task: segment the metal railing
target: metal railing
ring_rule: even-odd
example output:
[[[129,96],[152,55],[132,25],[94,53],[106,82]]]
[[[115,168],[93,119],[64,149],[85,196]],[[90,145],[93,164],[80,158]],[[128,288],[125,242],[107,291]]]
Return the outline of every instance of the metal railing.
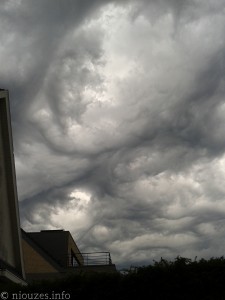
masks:
[[[92,252],[88,253],[80,253],[78,254],[82,256],[83,265],[82,263],[83,266],[104,265],[111,265],[112,263],[110,252]],[[76,254],[76,252],[74,256],[70,255],[68,257],[69,266],[71,267],[75,267],[80,265],[77,261],[76,259],[76,255],[79,253]]]

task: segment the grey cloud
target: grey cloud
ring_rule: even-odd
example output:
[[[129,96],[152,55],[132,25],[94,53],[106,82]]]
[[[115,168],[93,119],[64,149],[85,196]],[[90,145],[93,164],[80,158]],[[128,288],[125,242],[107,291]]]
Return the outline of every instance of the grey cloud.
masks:
[[[70,230],[83,250],[111,250],[114,260],[120,265],[148,262],[161,256],[172,258],[177,255],[198,256],[222,255],[221,238],[223,234],[224,214],[223,205],[225,192],[223,188],[224,145],[224,18],[222,9],[223,1],[210,2],[184,1],[122,1],[119,7],[115,1],[48,1],[13,1],[1,3],[0,10],[3,40],[0,56],[1,60],[10,62],[0,70],[1,85],[10,90],[16,164],[22,223],[26,230],[36,230],[46,228],[64,228]]]

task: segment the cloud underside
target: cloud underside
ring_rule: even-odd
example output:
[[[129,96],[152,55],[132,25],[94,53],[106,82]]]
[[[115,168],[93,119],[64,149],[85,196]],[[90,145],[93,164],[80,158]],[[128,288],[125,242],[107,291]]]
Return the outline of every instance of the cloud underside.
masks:
[[[0,59],[5,63],[0,71],[1,84],[10,90],[16,166],[22,225],[26,230],[52,229],[61,228],[71,231],[79,247],[85,251],[110,250],[114,261],[121,265],[136,263],[141,264],[162,257],[173,258],[177,255],[205,257],[223,255],[224,244],[225,206],[224,169],[225,165],[224,76],[225,48],[224,42],[225,20],[224,1],[144,1],[137,1],[101,1],[55,1],[54,5],[49,1],[18,1],[3,1],[0,6],[2,43],[0,49]]]

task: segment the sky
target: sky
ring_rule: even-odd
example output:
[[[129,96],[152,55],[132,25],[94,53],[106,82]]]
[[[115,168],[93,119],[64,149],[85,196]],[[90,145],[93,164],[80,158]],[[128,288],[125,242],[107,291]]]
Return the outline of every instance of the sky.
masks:
[[[225,0],[126,0],[120,1],[98,0],[6,0],[0,2],[0,30],[1,34],[0,55],[0,88],[9,89],[18,193],[22,228],[27,231],[37,231],[45,229],[64,229],[70,231],[81,251],[110,251],[113,261],[118,267],[146,265],[161,258],[172,259],[179,255],[190,258],[206,258],[222,256],[225,250],[225,140]]]

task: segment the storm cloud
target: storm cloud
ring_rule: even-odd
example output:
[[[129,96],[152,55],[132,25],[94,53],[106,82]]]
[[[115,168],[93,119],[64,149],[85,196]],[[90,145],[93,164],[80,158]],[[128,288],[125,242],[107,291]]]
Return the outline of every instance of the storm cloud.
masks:
[[[82,251],[110,251],[114,262],[119,266],[146,264],[161,257],[172,258],[178,255],[190,257],[203,257],[220,256],[224,254],[225,214],[225,74],[225,17],[225,0],[209,1],[165,1],[130,0],[124,1],[39,1],[14,0],[0,2],[0,24],[1,38],[0,55],[1,63],[0,76],[1,88],[9,89],[10,96],[17,178],[22,228],[29,231],[63,228],[70,231]]]

